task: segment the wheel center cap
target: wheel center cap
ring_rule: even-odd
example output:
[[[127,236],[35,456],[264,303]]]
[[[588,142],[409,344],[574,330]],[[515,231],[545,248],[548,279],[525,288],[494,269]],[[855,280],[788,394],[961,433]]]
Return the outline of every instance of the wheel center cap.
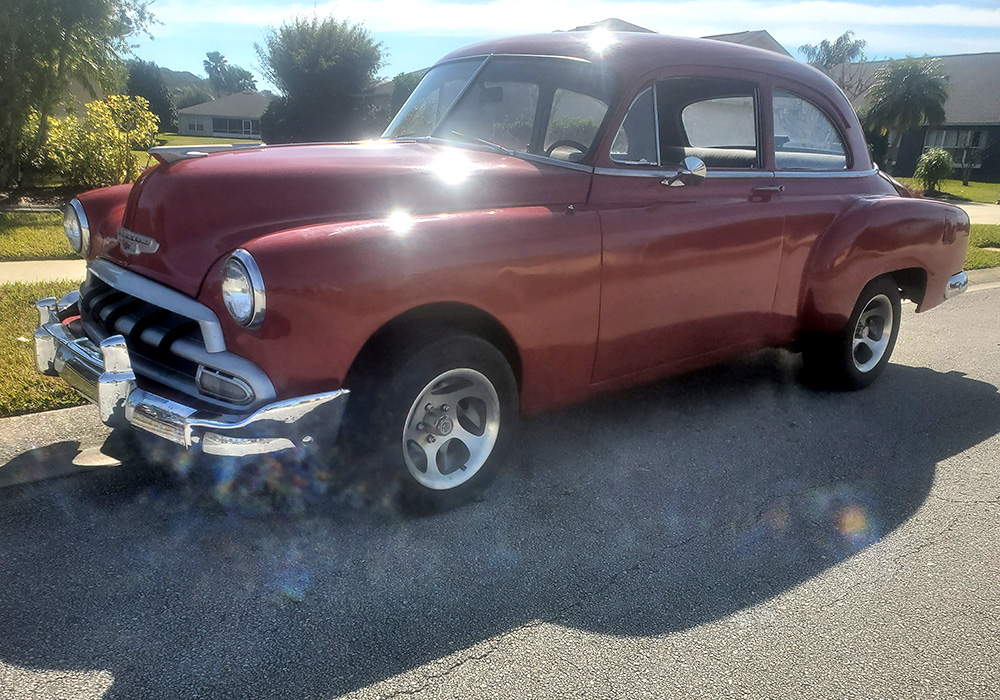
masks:
[[[439,409],[431,409],[426,412],[423,421],[423,423],[428,431],[439,436],[445,436],[451,433],[454,427],[452,418],[446,413]]]

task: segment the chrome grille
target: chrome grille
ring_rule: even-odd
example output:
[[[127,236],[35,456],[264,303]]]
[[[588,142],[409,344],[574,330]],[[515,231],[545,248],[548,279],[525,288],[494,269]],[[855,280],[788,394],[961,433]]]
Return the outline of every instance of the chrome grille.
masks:
[[[80,288],[79,311],[84,332],[95,344],[112,335],[121,334],[125,339],[137,378],[149,380],[196,398],[207,407],[224,408],[233,412],[241,413],[274,398],[273,388],[263,373],[253,364],[228,352],[209,353],[205,346],[201,325],[195,320],[118,289],[91,273]],[[252,389],[252,401],[233,403],[199,391],[197,379],[200,366],[225,376],[235,377]]]

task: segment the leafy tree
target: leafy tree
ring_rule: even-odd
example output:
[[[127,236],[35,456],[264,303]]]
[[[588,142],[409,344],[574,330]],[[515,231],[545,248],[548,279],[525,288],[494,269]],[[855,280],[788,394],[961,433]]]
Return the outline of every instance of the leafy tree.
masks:
[[[178,110],[210,101],[215,99],[211,89],[203,85],[190,85],[178,90],[175,94],[174,101]]]
[[[19,180],[23,166],[31,160],[32,154],[44,148],[48,132],[49,117],[60,103],[67,98],[71,81],[78,80],[95,94],[97,87],[108,89],[122,81],[122,58],[131,52],[127,37],[146,29],[152,20],[145,0],[6,0],[0,27],[0,187],[10,186]],[[33,112],[37,113],[38,127],[30,139],[25,139],[26,128]]]
[[[216,99],[221,97],[224,84],[223,74],[228,68],[228,62],[224,56],[218,51],[206,52],[206,59],[203,60],[203,67],[214,90]]]
[[[228,63],[227,59],[218,51],[207,52],[203,65],[213,89],[217,98],[244,91],[256,91],[255,79],[250,71]]]
[[[944,122],[947,93],[947,78],[940,72],[939,63],[934,59],[909,57],[899,60],[889,61],[875,73],[873,83],[866,96],[867,108],[864,115],[864,120],[868,127],[884,131],[892,130],[900,132],[926,125],[935,125]]]
[[[426,73],[425,69],[408,73],[399,73],[393,80],[393,89],[390,100],[390,109],[391,113],[390,118],[398,112],[415,89]]]
[[[810,64],[826,72],[846,94],[853,98],[862,94],[869,88],[871,81],[865,69],[867,58],[864,52],[867,42],[862,39],[854,39],[854,31],[847,31],[832,42],[824,39],[818,45],[804,44],[798,48]]]
[[[155,62],[148,62],[135,59],[127,62],[128,76],[126,83],[126,94],[134,96],[141,96],[148,101],[150,110],[156,115],[159,121],[159,128],[164,131],[176,131],[177,116],[172,96],[166,85],[161,71]]]
[[[383,63],[382,44],[374,41],[370,34],[362,25],[333,19],[300,16],[276,29],[269,30],[263,45],[256,45],[265,77],[283,93],[270,102],[261,122],[262,136],[266,141],[275,142],[341,140],[358,135],[371,106],[357,96],[370,86]]]
[[[924,152],[918,160],[914,176],[921,181],[926,192],[935,192],[940,182],[947,179],[952,175],[954,164],[951,156],[946,150],[938,148],[931,148]]]
[[[227,94],[231,94],[248,91],[253,92],[257,89],[255,79],[251,72],[238,66],[229,66],[225,72],[223,80]]]

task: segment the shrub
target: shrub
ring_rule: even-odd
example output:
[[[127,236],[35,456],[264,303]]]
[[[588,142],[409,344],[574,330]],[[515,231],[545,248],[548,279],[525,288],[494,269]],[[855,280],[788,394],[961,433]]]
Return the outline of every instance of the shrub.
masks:
[[[48,139],[32,164],[38,171],[62,174],[66,184],[90,187],[98,187],[129,182],[137,177],[141,169],[133,149],[144,150],[154,145],[157,128],[157,118],[148,110],[148,102],[142,97],[112,95],[104,100],[91,102],[86,105],[86,114],[81,120],[72,115],[62,120],[48,118]],[[38,129],[38,117],[36,113],[29,122],[28,131],[33,134]]]
[[[951,176],[954,168],[954,163],[949,153],[943,149],[937,148],[932,148],[923,153],[918,161],[914,177],[921,181],[926,192],[933,192],[937,190],[937,185]]]

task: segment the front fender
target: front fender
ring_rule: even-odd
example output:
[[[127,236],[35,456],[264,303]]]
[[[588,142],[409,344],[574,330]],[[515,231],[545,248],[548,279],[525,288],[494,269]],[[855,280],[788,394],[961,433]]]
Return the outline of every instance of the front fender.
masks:
[[[263,236],[244,245],[259,265],[267,293],[267,309],[262,327],[251,332],[236,325],[223,308],[218,281],[225,258],[218,260],[206,278],[199,299],[220,313],[228,348],[258,364],[269,376],[279,397],[339,388],[363,344],[386,323],[412,309],[436,303],[456,303],[474,307],[497,319],[509,332],[522,355],[522,402],[530,406],[550,395],[557,402],[578,398],[589,384],[597,338],[600,284],[600,228],[596,213],[557,207],[534,206],[411,217],[399,214],[380,219],[303,227]]]
[[[949,277],[962,270],[970,231],[968,215],[958,207],[928,200],[893,197],[863,198],[836,219],[814,245],[806,265],[800,297],[800,317],[803,330],[829,332],[840,330],[848,320],[861,291],[870,280],[888,273],[906,269],[920,269],[926,273],[926,286],[917,310],[924,311],[944,301],[944,289]]]

